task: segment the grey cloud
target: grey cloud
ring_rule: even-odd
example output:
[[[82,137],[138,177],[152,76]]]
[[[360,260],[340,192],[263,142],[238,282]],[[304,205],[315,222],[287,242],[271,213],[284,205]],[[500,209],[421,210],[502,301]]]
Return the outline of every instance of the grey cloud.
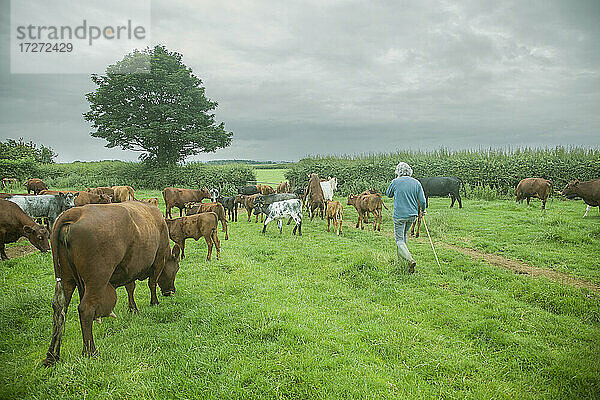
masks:
[[[600,7],[597,1],[420,2],[362,1],[235,2],[153,1],[152,39],[182,53],[185,61],[205,83],[208,97],[219,102],[216,114],[235,135],[232,147],[196,157],[203,160],[218,158],[297,159],[307,154],[372,152],[403,148],[542,146],[571,145],[598,146],[597,133],[600,126],[600,23]],[[94,88],[87,75],[27,76],[9,75],[5,58],[0,66],[0,137],[12,137],[15,133],[53,146],[62,160],[112,158],[135,159],[138,154],[103,148],[101,140],[89,138],[89,128],[80,115],[87,110],[84,94]],[[0,50],[7,55],[8,32],[2,28]],[[38,130],[58,128],[62,135],[42,135]]]

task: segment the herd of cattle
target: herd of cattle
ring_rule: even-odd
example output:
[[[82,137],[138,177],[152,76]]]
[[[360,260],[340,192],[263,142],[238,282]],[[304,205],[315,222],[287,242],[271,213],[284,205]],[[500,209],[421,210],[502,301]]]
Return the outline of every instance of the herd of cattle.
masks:
[[[53,303],[54,314],[52,339],[44,365],[51,365],[59,359],[61,340],[67,307],[76,287],[80,295],[79,313],[84,344],[83,354],[96,353],[92,332],[92,322],[106,316],[115,316],[113,310],[117,300],[115,288],[125,285],[128,295],[129,311],[138,311],[134,298],[135,281],[148,279],[152,305],[158,304],[156,285],[166,297],[175,292],[175,276],[179,268],[179,260],[185,258],[185,240],[204,238],[208,246],[207,261],[211,260],[213,245],[219,258],[221,245],[217,233],[219,221],[227,241],[229,237],[227,223],[238,221],[238,206],[246,208],[249,223],[253,215],[263,223],[263,234],[271,221],[277,221],[280,234],[285,217],[296,223],[291,234],[302,235],[302,213],[305,208],[312,222],[315,215],[327,220],[327,232],[332,224],[336,235],[342,234],[343,204],[332,199],[338,183],[336,178],[321,179],[314,173],[309,175],[307,187],[294,189],[286,182],[280,183],[275,190],[269,185],[250,185],[239,188],[237,195],[224,197],[215,189],[188,189],[169,187],[162,191],[165,207],[165,216],[158,208],[159,198],[136,199],[134,189],[129,186],[88,188],[84,191],[51,191],[40,179],[29,179],[26,194],[0,193],[0,255],[2,260],[8,259],[4,245],[25,237],[42,252],[52,251],[56,282]],[[373,229],[381,230],[383,199],[378,190],[370,189],[357,195],[349,194],[346,202],[357,210],[358,217],[356,229],[373,219]],[[427,201],[433,196],[451,196],[451,208],[456,200],[462,209],[460,191],[464,186],[459,178],[451,177],[420,178]],[[600,179],[585,182],[573,181],[568,183],[560,194],[570,199],[582,198],[588,206],[585,217],[592,206],[600,206]],[[516,201],[537,197],[542,200],[542,210],[552,190],[551,182],[541,178],[526,178],[519,183],[516,190]],[[172,207],[179,208],[179,218],[172,218]],[[171,249],[169,238],[175,243]]]

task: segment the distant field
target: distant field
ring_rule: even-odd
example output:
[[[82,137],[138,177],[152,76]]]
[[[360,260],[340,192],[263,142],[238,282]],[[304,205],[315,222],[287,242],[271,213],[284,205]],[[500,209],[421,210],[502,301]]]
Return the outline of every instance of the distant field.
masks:
[[[256,169],[255,167],[254,172],[257,178],[256,178],[258,182],[267,182],[272,184],[271,186],[275,187],[279,183],[286,180],[284,175],[287,169]]]
[[[187,240],[186,255],[176,279],[177,294],[150,308],[148,286],[140,281],[135,292],[140,314],[128,314],[126,290],[118,288],[117,319],[105,318],[93,327],[99,355],[93,359],[83,358],[76,294],[69,308],[60,362],[50,370],[41,366],[51,336],[54,279],[51,255],[37,253],[0,263],[0,398],[65,399],[75,398],[245,398],[268,399],[293,398],[369,399],[373,398],[594,399],[600,395],[600,295],[594,290],[582,289],[491,265],[481,258],[490,252],[503,259],[599,284],[600,219],[595,209],[592,218],[583,219],[584,203],[554,200],[543,213],[537,200],[530,207],[510,201],[464,201],[465,209],[449,209],[449,199],[432,199],[426,219],[443,267],[439,272],[424,229],[421,238],[409,240],[409,247],[418,262],[416,274],[408,275],[397,261],[388,200],[381,232],[355,229],[356,212],[344,203],[345,221],[342,237],[326,232],[326,223],[318,218],[311,222],[305,217],[302,237],[291,237],[292,226],[284,226],[281,236],[273,222],[262,236],[260,224],[248,223],[245,211],[239,213],[239,222],[229,222],[230,240],[224,241],[221,231],[222,259],[206,262],[206,243]],[[159,191],[137,191],[137,197],[159,197],[164,209]],[[464,254],[467,247],[482,257]]]

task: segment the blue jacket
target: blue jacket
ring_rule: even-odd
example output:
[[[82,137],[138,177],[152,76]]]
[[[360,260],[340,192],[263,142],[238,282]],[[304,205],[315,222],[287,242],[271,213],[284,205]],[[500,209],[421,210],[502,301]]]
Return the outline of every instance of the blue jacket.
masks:
[[[418,215],[418,204],[420,203],[421,210],[424,211],[426,207],[426,201],[423,189],[420,182],[412,177],[402,176],[393,180],[386,191],[386,196],[394,198],[393,211],[393,218],[403,219]]]

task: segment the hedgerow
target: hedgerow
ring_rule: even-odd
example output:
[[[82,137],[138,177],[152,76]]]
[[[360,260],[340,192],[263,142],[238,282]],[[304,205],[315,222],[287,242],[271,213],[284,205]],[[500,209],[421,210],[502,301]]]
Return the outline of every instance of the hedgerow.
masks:
[[[150,167],[144,163],[116,161],[101,161],[99,162],[76,162],[68,164],[57,164],[39,165],[39,177],[45,181],[50,188],[63,188],[84,189],[88,187],[123,185],[129,185],[137,189],[162,189],[169,186],[188,188],[197,188],[205,186],[211,188],[215,187],[220,189],[222,193],[231,194],[236,192],[237,187],[245,185],[247,181],[256,180],[253,170],[249,166],[237,164],[225,165],[208,165],[201,163],[191,163],[184,166],[178,165],[164,168]]]
[[[318,173],[320,177],[335,176],[338,180],[338,190],[344,193],[356,193],[369,188],[375,188],[383,192],[391,180],[395,178],[395,165],[402,160],[412,166],[414,177],[441,176],[457,176],[477,193],[485,193],[487,198],[494,193],[499,196],[513,193],[516,186],[521,179],[528,177],[540,177],[548,179],[553,183],[554,189],[560,189],[569,181],[574,179],[587,180],[600,178],[600,149],[590,149],[557,147],[553,149],[473,150],[450,151],[443,149],[435,151],[402,151],[394,153],[357,156],[317,156],[304,158],[290,167],[286,174],[286,178],[295,185],[305,185],[308,179],[307,174]]]

